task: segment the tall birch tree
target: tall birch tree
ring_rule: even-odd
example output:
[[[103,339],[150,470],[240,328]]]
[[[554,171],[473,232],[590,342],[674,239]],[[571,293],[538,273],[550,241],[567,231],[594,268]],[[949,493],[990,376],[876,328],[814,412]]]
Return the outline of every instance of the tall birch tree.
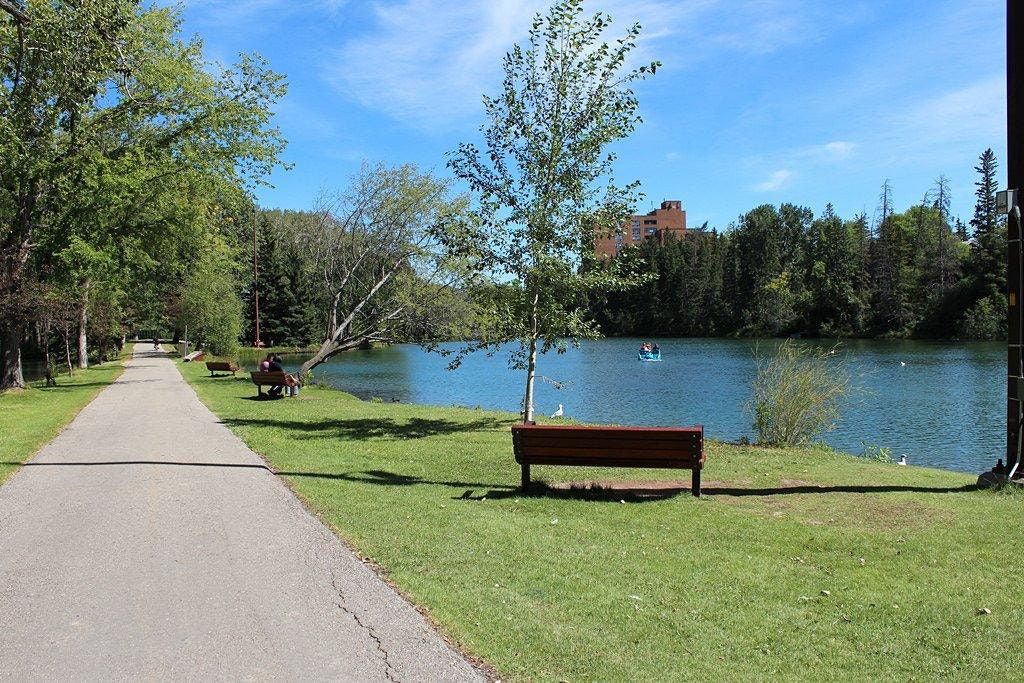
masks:
[[[493,330],[468,349],[488,347],[513,340],[517,346],[512,365],[526,371],[523,417],[527,423],[534,418],[534,386],[538,355],[599,333],[587,312],[586,295],[625,287],[637,280],[617,271],[618,261],[598,266],[594,252],[595,238],[620,230],[637,199],[638,183],[617,187],[611,177],[614,156],[608,145],[629,136],[639,122],[638,101],[629,84],[655,73],[659,62],[634,67],[629,60],[642,30],[638,23],[610,43],[604,40],[612,20],[601,12],[585,18],[582,0],[558,0],[545,15],[536,14],[524,45],[517,45],[505,55],[503,87],[495,97],[483,97],[486,121],[481,127],[483,149],[465,142],[450,154],[448,165],[479,197],[475,212],[479,234],[477,267],[504,286],[490,289],[492,309]]]

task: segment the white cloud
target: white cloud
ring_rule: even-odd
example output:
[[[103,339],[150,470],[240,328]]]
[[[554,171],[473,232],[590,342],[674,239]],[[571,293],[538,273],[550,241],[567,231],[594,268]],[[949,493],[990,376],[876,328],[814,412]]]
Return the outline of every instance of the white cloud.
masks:
[[[854,152],[856,148],[855,143],[844,141],[833,141],[823,145],[813,153],[824,161],[840,161],[849,158]]]
[[[437,0],[391,0],[375,5],[370,29],[336,47],[324,68],[326,79],[343,94],[361,104],[418,127],[433,130],[461,126],[481,112],[480,97],[498,89],[502,56],[516,43],[525,38],[532,15],[548,6],[547,0],[465,0],[457,3]],[[586,5],[586,12],[602,11],[611,15],[614,21],[609,37],[618,37],[636,20],[644,27],[636,56],[639,62],[660,56],[668,69],[703,59],[722,51],[760,54],[808,40],[817,40],[828,23],[819,20],[821,11],[806,0],[596,0]],[[252,2],[270,2],[274,0],[248,0]]]
[[[793,172],[787,169],[780,169],[771,173],[769,177],[764,181],[754,186],[754,190],[761,192],[770,192],[779,190],[789,186],[794,178]]]
[[[958,85],[942,93],[930,95],[909,105],[891,117],[884,142],[893,154],[907,161],[918,158],[922,155],[931,156],[931,150],[959,150],[968,145],[977,154],[979,141],[991,141],[985,144],[992,144],[1005,138],[1006,112],[1006,83],[1004,74],[998,73],[967,84]]]

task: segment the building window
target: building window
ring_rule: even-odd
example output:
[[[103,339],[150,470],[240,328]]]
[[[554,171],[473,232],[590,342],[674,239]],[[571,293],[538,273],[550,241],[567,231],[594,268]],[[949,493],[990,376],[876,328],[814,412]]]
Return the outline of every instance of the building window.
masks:
[[[652,227],[647,227],[645,230],[645,234],[648,236],[654,235],[656,231],[656,228]]]
[[[657,223],[657,219],[649,219],[651,220],[646,220],[644,221],[644,225],[656,225]]]
[[[639,226],[637,226],[632,228],[632,239],[635,241],[641,239],[641,230]]]

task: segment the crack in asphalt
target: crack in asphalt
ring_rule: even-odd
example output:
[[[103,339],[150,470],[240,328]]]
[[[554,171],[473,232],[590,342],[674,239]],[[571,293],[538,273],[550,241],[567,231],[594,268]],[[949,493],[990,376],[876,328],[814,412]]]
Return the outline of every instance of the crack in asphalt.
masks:
[[[380,638],[372,627],[364,623],[356,612],[346,606],[346,599],[344,591],[338,584],[337,576],[331,570],[331,580],[332,586],[339,599],[336,604],[342,611],[351,616],[358,626],[366,632],[374,642],[382,660],[384,665],[384,675],[388,680],[398,682],[399,680],[396,676],[387,651],[384,647]]]

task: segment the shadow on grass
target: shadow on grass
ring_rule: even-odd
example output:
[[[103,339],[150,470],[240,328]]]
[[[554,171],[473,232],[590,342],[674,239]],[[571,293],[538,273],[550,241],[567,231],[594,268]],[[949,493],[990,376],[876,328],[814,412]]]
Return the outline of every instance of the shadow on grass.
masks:
[[[107,461],[36,462],[27,463],[0,461],[0,465],[35,467],[80,466],[154,465],[194,467],[261,469],[278,475],[299,478],[313,478],[392,487],[406,487],[424,485],[466,489],[452,500],[469,500],[521,498],[548,498],[600,502],[650,502],[670,499],[684,493],[690,495],[690,486],[681,482],[677,485],[648,486],[649,482],[618,482],[608,485],[593,482],[562,484],[534,481],[527,492],[517,486],[455,480],[436,480],[382,470],[369,470],[357,472],[277,471],[263,464],[203,462],[188,462],[153,460],[113,460]],[[748,488],[706,486],[701,489],[704,496],[761,497],[846,493],[899,493],[903,492],[940,494],[973,492],[983,489],[974,483],[957,487],[937,487],[894,485],[835,485],[821,486],[807,485],[780,487]]]
[[[96,381],[72,383],[61,383],[61,379],[58,377],[58,385],[47,387],[42,384],[35,384],[36,381],[33,381],[33,388],[38,390],[52,392],[60,392],[83,388],[106,386],[113,384],[113,381]]]
[[[570,484],[552,484],[535,480],[527,493],[518,488],[490,490],[477,494],[473,491],[467,491],[455,499],[480,500],[484,498],[499,499],[514,497],[539,497],[601,502],[650,502],[670,499],[682,494],[691,495],[690,485],[647,487],[643,481],[638,481],[634,484],[621,482],[610,485],[602,485],[598,483]],[[768,497],[784,495],[802,495],[852,493],[870,494],[875,493],[898,493],[902,492],[939,494],[972,492],[982,489],[974,483],[957,487],[936,487],[893,485],[841,485],[819,486],[809,485],[782,487],[746,488],[715,486],[704,486],[701,490],[702,496]]]
[[[718,495],[739,497],[746,496],[769,496],[803,494],[856,493],[898,493],[902,492],[921,493],[962,493],[976,491],[982,488],[975,484],[967,484],[957,487],[939,487],[896,485],[808,485],[753,488],[721,487],[714,486],[701,488],[704,495]]]
[[[500,428],[508,425],[509,421],[493,418],[485,418],[469,421],[453,421],[433,419],[414,418],[401,422],[388,418],[344,419],[329,419],[313,421],[302,421],[298,420],[229,418],[222,421],[229,427],[254,427],[273,428],[305,435],[305,438],[336,438],[350,440],[389,439],[415,439]],[[264,400],[253,396],[249,400]]]
[[[661,501],[673,498],[683,493],[690,495],[690,486],[681,486],[663,487],[654,489],[641,486],[635,487],[603,486],[592,483],[582,484],[553,484],[541,481],[532,481],[528,491],[523,491],[518,485],[488,490],[478,495],[470,489],[452,500],[480,500],[487,499],[498,500],[512,498],[544,498],[592,502],[621,503],[637,503]]]
[[[380,470],[370,470],[359,472],[340,472],[336,473],[320,472],[309,472],[277,471],[278,475],[300,478],[312,478],[338,480],[359,483],[395,487],[405,487],[417,485],[425,485],[442,486],[456,488],[469,488],[472,494],[472,489],[502,486],[492,483],[470,482],[450,480],[446,481],[432,480],[410,475],[406,475]],[[499,490],[506,493],[514,489],[510,485]]]
[[[492,483],[457,481],[438,481],[380,470],[373,470],[358,472],[329,472],[283,471],[275,470],[264,464],[249,463],[191,462],[134,459],[130,460],[46,462],[27,462],[0,461],[0,465],[35,467],[75,467],[151,465],[182,467],[255,469],[263,470],[282,476],[325,479],[384,486],[405,487],[416,485],[428,485],[475,489],[502,486]],[[513,486],[509,486],[504,489],[511,490]],[[469,497],[464,494],[463,498]]]
[[[230,468],[259,469],[274,472],[271,468],[263,464],[244,463],[204,462],[188,462],[153,460],[112,460],[108,461],[78,461],[56,462],[29,462],[25,463],[0,461],[0,465],[21,465],[28,467],[92,466],[146,465],[156,465],[190,467]]]

